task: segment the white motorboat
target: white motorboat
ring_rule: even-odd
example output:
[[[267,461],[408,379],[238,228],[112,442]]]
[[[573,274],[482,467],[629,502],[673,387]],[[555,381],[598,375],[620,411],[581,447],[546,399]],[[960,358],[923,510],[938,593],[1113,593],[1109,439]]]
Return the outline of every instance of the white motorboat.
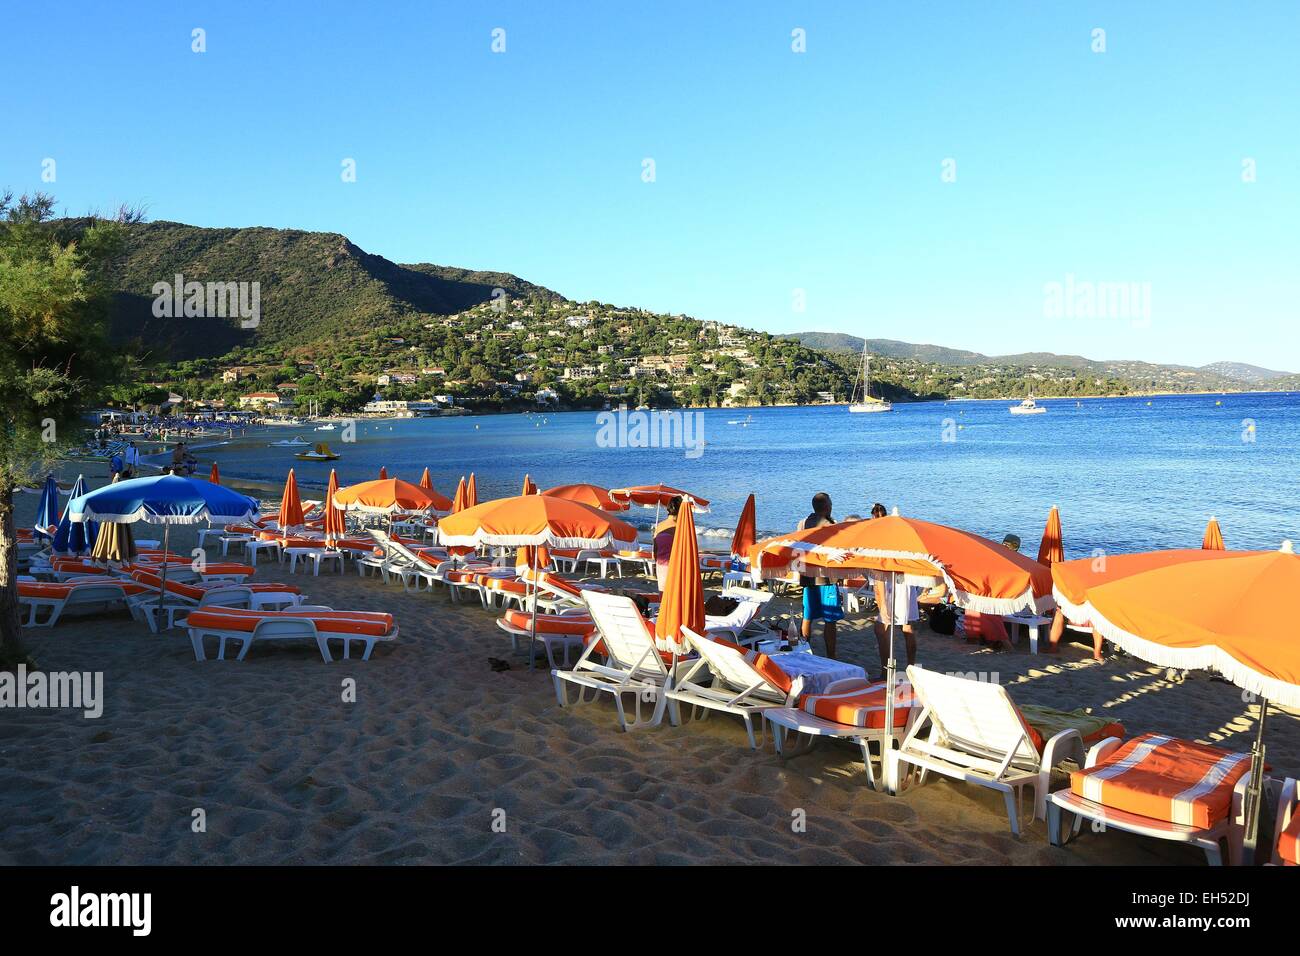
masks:
[[[296,436],[293,440],[287,439],[267,444],[270,447],[305,447],[310,445],[310,443]]]
[[[1009,407],[1010,414],[1023,415],[1042,414],[1046,412],[1046,408],[1037,404],[1031,394],[1017,405]]]

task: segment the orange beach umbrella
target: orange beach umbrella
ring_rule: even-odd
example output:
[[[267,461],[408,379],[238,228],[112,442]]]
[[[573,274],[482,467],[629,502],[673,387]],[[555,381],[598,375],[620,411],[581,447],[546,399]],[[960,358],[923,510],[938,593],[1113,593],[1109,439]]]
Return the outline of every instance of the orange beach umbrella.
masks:
[[[327,542],[332,543],[346,535],[346,521],[344,511],[335,506],[335,498],[339,490],[339,486],[336,471],[331,469],[326,493],[323,532]]]
[[[1219,552],[1200,549],[1177,549],[1127,554],[1105,555],[1056,563],[1052,567],[1053,595],[1064,616],[1072,623],[1081,626],[1089,625],[1088,596],[1092,588],[1149,571],[1174,565],[1233,557],[1252,552]]]
[[[1251,759],[1251,779],[1245,807],[1246,847],[1255,850],[1264,766],[1264,731],[1269,701],[1293,707],[1300,706],[1300,644],[1279,631],[1276,601],[1279,596],[1300,593],[1300,558],[1287,540],[1277,552],[1228,554],[1223,560],[1186,562],[1135,574],[1091,589],[1087,597],[1093,629],[1131,654],[1164,667],[1215,670],[1237,686],[1260,697],[1260,712]]]
[[[745,502],[732,539],[730,551],[733,556],[745,557],[754,545],[756,538],[756,515],[755,496],[751,493]]]
[[[521,492],[522,495],[538,494],[538,487],[531,479],[530,475],[526,474],[524,480]]]
[[[211,468],[209,479],[210,482],[216,484],[220,484],[220,477],[217,463],[214,461]]]
[[[703,635],[705,622],[703,584],[699,566],[699,552],[690,499],[684,501],[678,515],[665,584],[655,625],[655,644],[661,650],[678,656],[684,653],[686,645],[681,633],[682,626]]]
[[[955,602],[975,612],[1005,615],[1027,610],[1042,611],[1053,607],[1051,571],[1038,562],[979,535],[938,524],[898,515],[813,528],[761,541],[749,550],[751,565],[765,577],[782,577],[791,570],[815,569],[815,574],[835,579],[858,576],[865,570],[899,573],[920,579],[911,583],[930,584],[939,578],[946,584]]]
[[[432,490],[433,487],[429,470],[426,465],[418,485],[427,490]]]
[[[475,474],[471,471],[466,488],[466,506],[472,508],[478,504],[478,498]]]
[[[304,516],[294,471],[291,467],[284,488],[278,515],[278,523],[281,531],[294,527],[301,527],[304,523]]]
[[[387,472],[385,466],[381,466],[378,477],[378,480],[384,480],[388,478]]]
[[[686,491],[662,484],[653,484],[614,489],[609,492],[610,497],[616,501],[633,503],[647,507],[659,507],[665,505],[673,498],[678,496],[692,501],[696,510],[702,512],[708,511],[709,501],[699,496]]]
[[[1058,506],[1052,505],[1040,544],[1037,560],[1042,564],[1049,566],[1064,560],[1063,539],[1061,521]]]
[[[625,511],[630,506],[625,502],[619,502],[612,499],[609,490],[597,485],[586,483],[578,483],[558,486],[539,492],[543,495],[576,501],[604,511]]]
[[[1221,551],[1225,550],[1225,544],[1219,524],[1216,517],[1212,517],[1207,524],[1203,537],[1201,549],[1208,550],[1214,550]]]
[[[466,495],[467,489],[465,478],[462,476],[459,480],[451,508],[453,514],[464,510],[468,507]]]
[[[389,514],[399,511],[447,510],[452,503],[434,490],[427,490],[398,479],[376,479],[340,489],[334,496],[334,507],[343,510],[353,510],[370,513]]]

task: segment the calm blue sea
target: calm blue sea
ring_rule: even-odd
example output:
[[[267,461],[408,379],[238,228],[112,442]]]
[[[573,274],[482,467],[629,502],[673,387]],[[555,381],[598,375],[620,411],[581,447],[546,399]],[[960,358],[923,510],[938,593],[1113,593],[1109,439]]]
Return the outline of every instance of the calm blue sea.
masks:
[[[450,497],[460,476],[475,470],[481,499],[517,493],[526,471],[543,487],[585,481],[606,486],[666,482],[712,499],[712,509],[696,523],[727,538],[748,492],[756,493],[760,533],[790,530],[807,514],[813,492],[831,493],[836,518],[867,514],[876,500],[903,514],[946,523],[997,538],[1014,531],[1034,553],[1050,505],[1061,507],[1067,554],[1198,546],[1206,520],[1216,514],[1230,548],[1276,548],[1283,538],[1300,539],[1300,398],[1292,393],[1091,400],[1039,400],[1049,411],[1039,416],[1011,416],[1008,401],[898,404],[891,414],[852,415],[843,407],[728,409],[703,411],[704,454],[689,459],[683,449],[599,447],[595,412],[360,422],[355,444],[339,442],[340,432],[277,429],[197,452],[202,461],[217,460],[223,474],[281,482],[291,466],[305,485],[324,487],[330,465],[295,461],[291,450],[267,448],[267,442],[297,434],[309,441],[325,439],[343,456],[336,464],[342,484],[374,478],[382,464],[392,474],[416,482],[427,465],[436,487]]]

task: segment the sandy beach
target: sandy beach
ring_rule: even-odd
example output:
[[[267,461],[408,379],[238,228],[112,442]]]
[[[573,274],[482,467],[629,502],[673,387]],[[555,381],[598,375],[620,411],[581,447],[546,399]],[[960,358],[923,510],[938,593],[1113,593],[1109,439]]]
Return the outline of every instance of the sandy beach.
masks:
[[[433,863],[626,864],[631,863],[1202,864],[1201,852],[1117,833],[1085,834],[1066,849],[1051,848],[1041,821],[1012,837],[1000,798],[987,790],[934,780],[895,799],[868,789],[856,748],[828,743],[789,761],[747,748],[741,722],[723,717],[624,734],[607,702],[561,710],[545,668],[531,673],[479,603],[452,604],[444,591],[414,594],[348,573],[292,576],[314,604],[392,612],[402,635],[368,662],[322,662],[314,646],[256,646],[245,662],[196,662],[183,630],[155,636],[123,613],[101,620],[67,619],[52,629],[27,629],[28,650],[43,669],[103,672],[104,716],[91,720],[74,711],[0,710],[0,819],[5,819],[0,864],[416,864]],[[1095,665],[1080,644],[1055,657],[987,651],[920,626],[920,663],[937,670],[983,673],[1005,684],[1016,701],[1066,708],[1086,706],[1124,723],[1130,735],[1155,730],[1243,751],[1249,749],[1257,712],[1233,686],[1200,673],[1180,675],[1129,657]],[[1295,714],[1272,712],[1268,756],[1276,774],[1300,772],[1300,731]],[[875,668],[870,617],[841,624],[840,657]],[[262,560],[255,581],[290,581],[285,567]],[[30,524],[36,497],[19,499],[19,521]],[[193,547],[192,530],[173,535],[173,551]],[[489,657],[510,658],[511,670],[492,672]],[[791,828],[797,810],[806,811],[806,832]],[[206,816],[206,832],[193,832],[196,809]],[[355,680],[355,702],[343,702],[347,683]]]

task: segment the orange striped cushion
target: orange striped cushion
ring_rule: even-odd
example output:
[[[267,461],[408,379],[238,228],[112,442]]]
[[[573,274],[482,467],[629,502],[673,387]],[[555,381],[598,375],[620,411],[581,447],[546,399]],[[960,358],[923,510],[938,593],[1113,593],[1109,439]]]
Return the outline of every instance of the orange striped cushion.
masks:
[[[1146,734],[1130,740],[1095,767],[1072,772],[1070,786],[1075,794],[1105,806],[1168,822],[1207,829],[1225,819],[1230,811],[1232,792],[1239,779],[1249,771],[1250,755],[1154,734]]]
[[[1293,810],[1293,814],[1289,823],[1278,838],[1278,854],[1285,865],[1295,866],[1300,865],[1300,813]]]
[[[794,680],[765,654],[753,649],[748,649],[725,639],[713,638],[714,642],[731,648],[741,654],[750,665],[772,684],[788,696]]]
[[[221,608],[195,611],[188,616],[189,627],[209,628],[232,631],[251,632],[261,620],[285,618],[291,619],[304,618],[312,620],[320,632],[343,633],[371,636],[383,636],[391,632],[393,627],[392,615],[380,612],[348,611],[271,611]]]
[[[594,620],[584,615],[559,615],[537,614],[537,633],[581,635],[585,636],[595,631]],[[511,626],[524,631],[531,631],[531,615],[525,611],[512,610],[505,613],[503,620]]]
[[[500,578],[488,578],[484,583],[485,587],[494,591],[515,594],[526,594],[529,590],[528,585],[521,581],[512,579]]]
[[[41,582],[18,582],[18,592],[20,597],[66,599],[71,593],[73,589],[85,584]],[[134,581],[115,580],[107,583],[117,584],[122,587],[125,594],[130,595],[145,593],[147,589]],[[95,586],[100,586],[99,582],[95,582]]]
[[[808,695],[801,702],[801,708],[806,712],[830,721],[854,727],[872,729],[883,729],[885,725],[886,684],[861,681],[851,688],[831,694]],[[900,728],[906,725],[914,699],[910,685],[905,682],[900,682],[895,693],[894,726]]]

